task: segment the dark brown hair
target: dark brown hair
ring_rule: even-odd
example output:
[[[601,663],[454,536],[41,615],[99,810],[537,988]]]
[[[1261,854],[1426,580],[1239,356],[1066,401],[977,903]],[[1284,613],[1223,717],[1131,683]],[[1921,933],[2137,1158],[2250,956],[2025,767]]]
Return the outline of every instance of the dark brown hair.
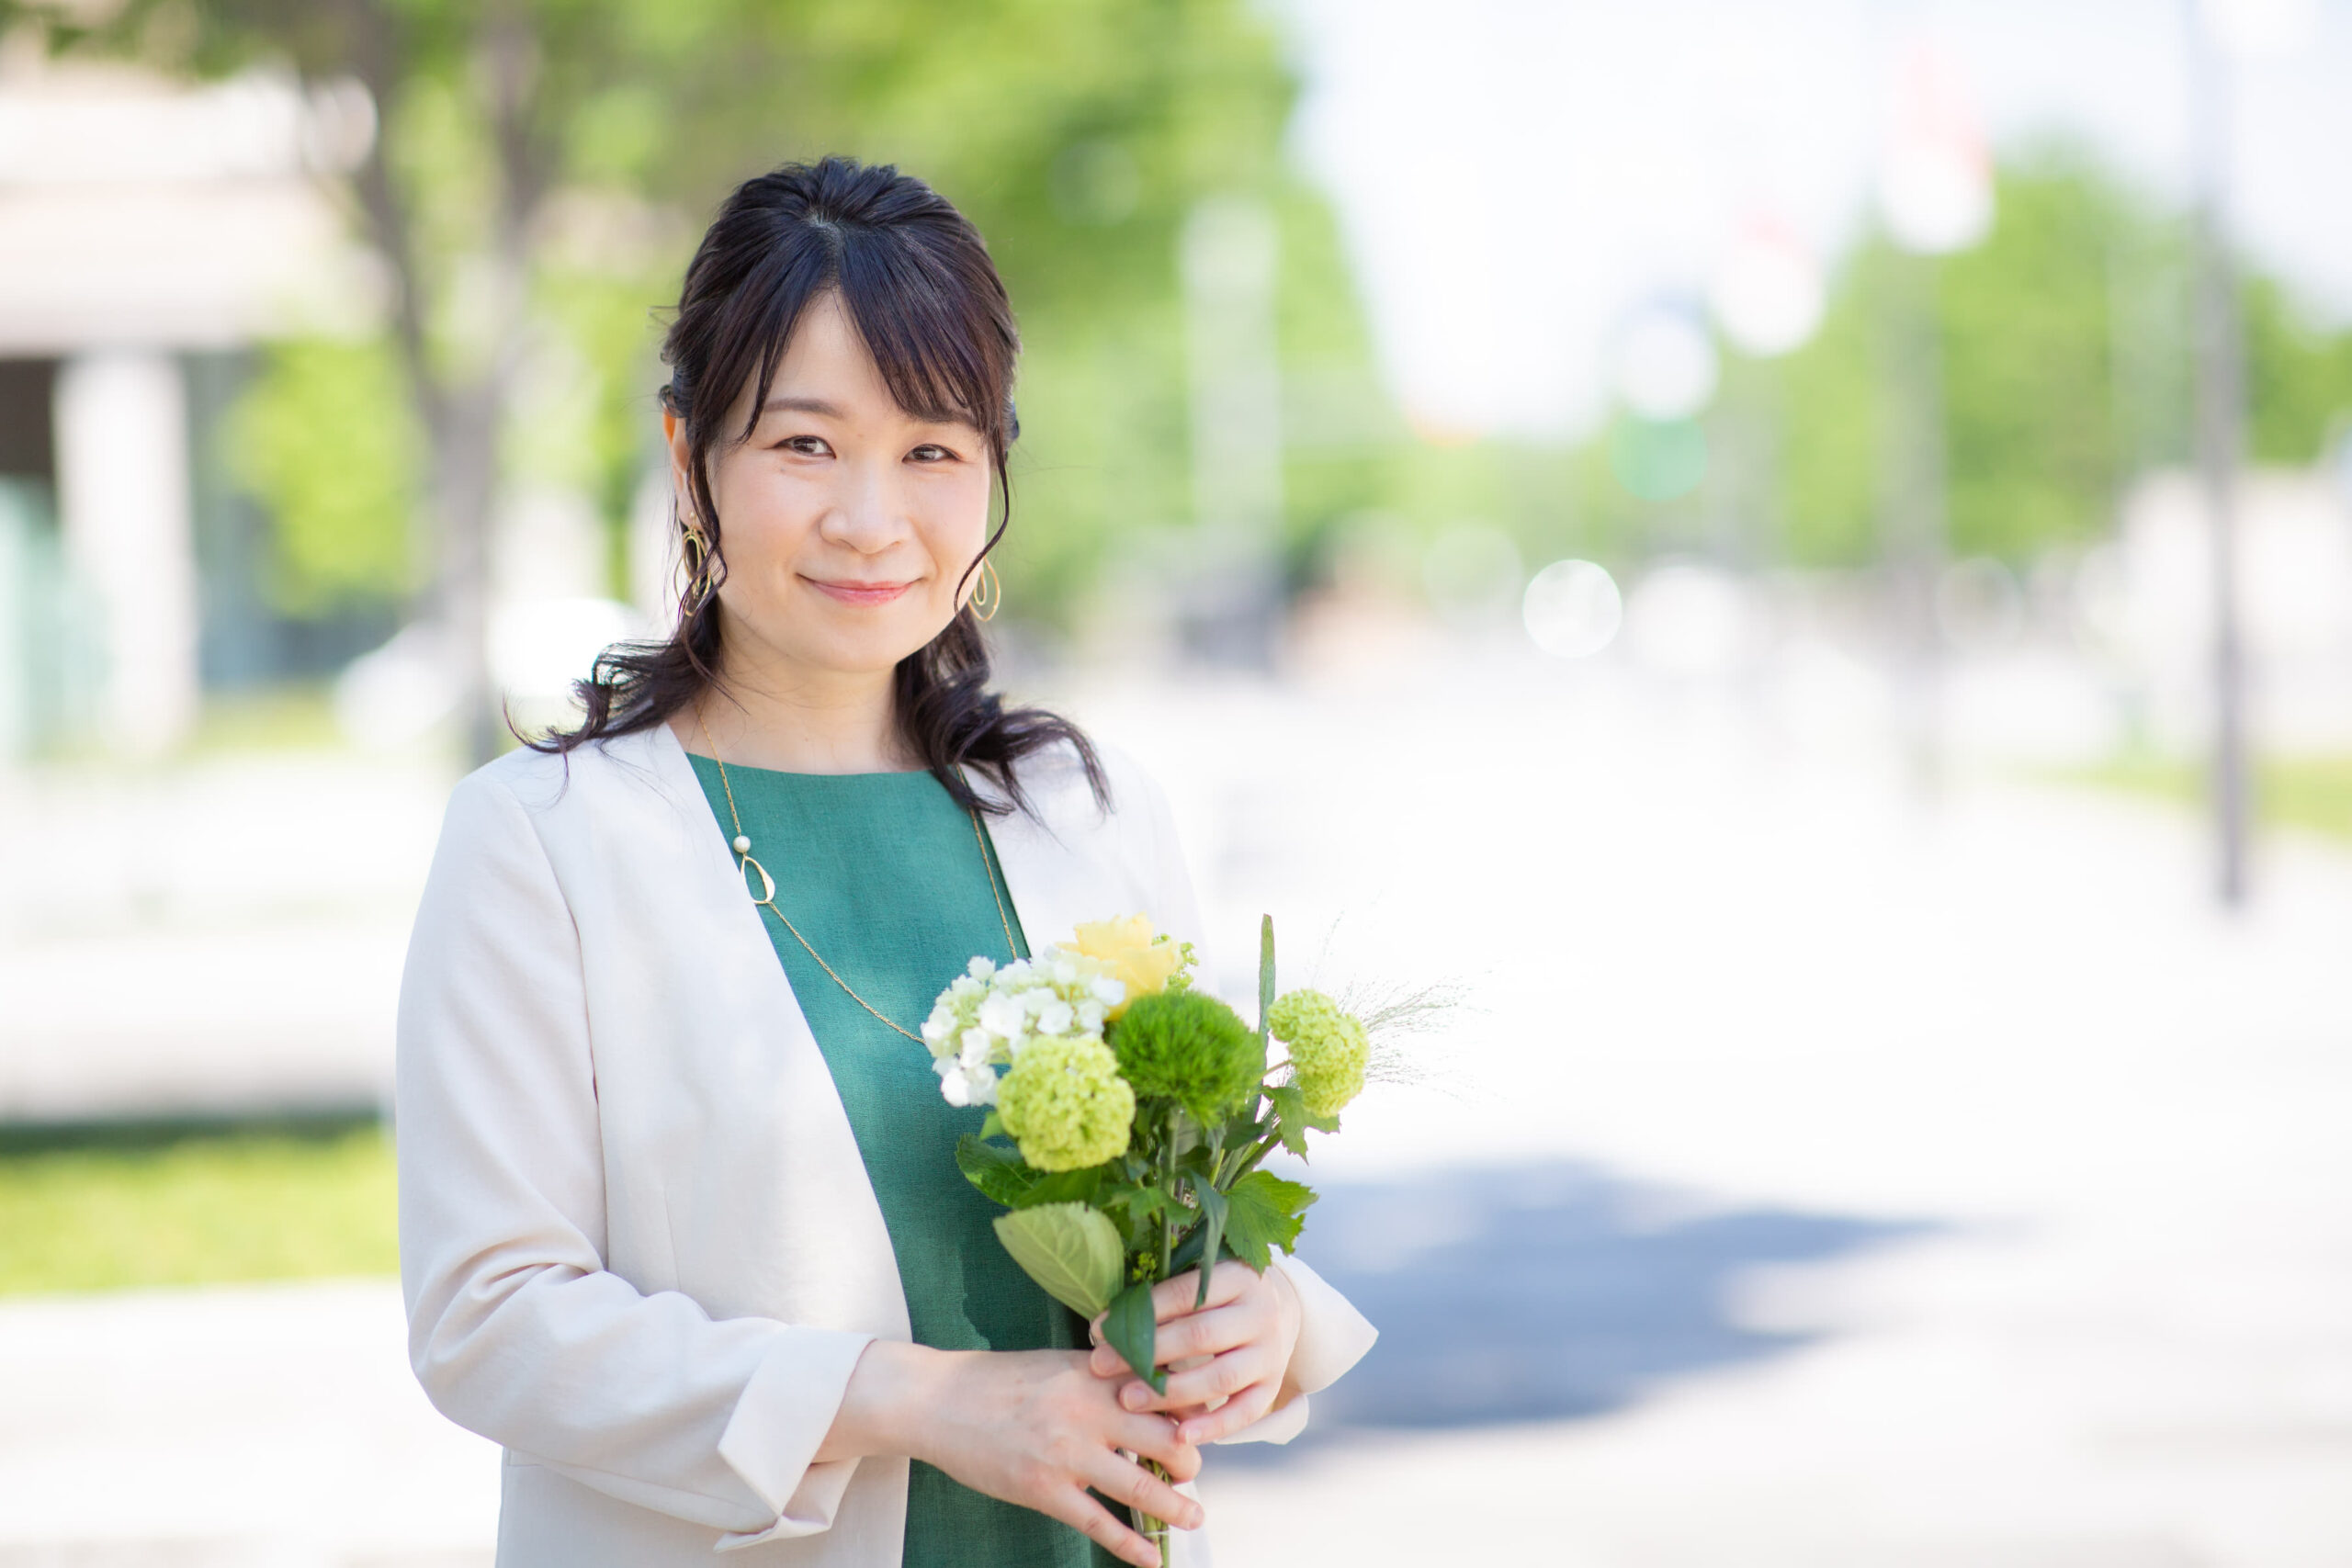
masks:
[[[604,651],[574,690],[586,706],[582,723],[532,744],[554,752],[663,724],[716,680],[721,634],[715,585],[725,577],[723,533],[707,471],[714,449],[750,439],[795,326],[812,300],[836,290],[896,402],[912,416],[969,423],[986,440],[1002,503],[1001,518],[966,579],[1003,536],[1012,513],[1007,458],[1018,429],[1011,390],[1019,343],[1007,294],[977,230],[942,196],[895,168],[830,156],[811,164],[788,164],[743,183],[725,201],[693,257],[662,355],[673,372],[660,397],[687,433],[691,507],[714,558],[709,583],[684,586],[677,626],[666,642],[616,644]],[[1107,784],[1096,751],[1074,724],[1041,709],[1008,706],[989,688],[990,660],[977,618],[964,607],[933,640],[900,661],[893,674],[894,715],[904,740],[962,807],[1002,811],[976,795],[962,773],[967,767],[985,774],[1017,806],[1029,804],[1013,770],[1021,758],[1062,742],[1072,748],[1099,802],[1107,802]],[[750,416],[741,430],[725,428],[728,412],[748,384]]]

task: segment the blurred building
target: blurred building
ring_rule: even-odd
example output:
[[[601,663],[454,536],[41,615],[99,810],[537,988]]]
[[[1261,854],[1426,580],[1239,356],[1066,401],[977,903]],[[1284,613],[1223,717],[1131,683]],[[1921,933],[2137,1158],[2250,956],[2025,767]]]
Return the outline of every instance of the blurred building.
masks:
[[[61,738],[94,738],[124,755],[156,755],[187,735],[204,683],[265,678],[304,664],[303,631],[273,619],[258,598],[261,521],[222,474],[215,432],[256,342],[298,332],[349,331],[369,321],[381,291],[368,254],[352,243],[334,179],[364,158],[375,132],[372,105],[356,85],[306,95],[289,80],[256,75],[195,89],[132,70],[11,62],[0,74],[0,759]]]
[[[2240,496],[2241,594],[2256,731],[2267,750],[2295,752],[2332,751],[2352,745],[2352,496],[2325,470],[2255,469],[2245,477]],[[2127,499],[2117,545],[2093,562],[2089,590],[2091,630],[2134,686],[2147,740],[2166,751],[2193,754],[2205,745],[2211,715],[2212,532],[2202,491],[2192,473],[2175,470],[2151,474]]]

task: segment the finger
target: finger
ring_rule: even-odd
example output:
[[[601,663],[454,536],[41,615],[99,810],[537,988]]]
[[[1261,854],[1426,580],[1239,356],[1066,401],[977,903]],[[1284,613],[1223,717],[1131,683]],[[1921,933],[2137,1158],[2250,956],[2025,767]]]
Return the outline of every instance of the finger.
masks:
[[[1097,1377],[1106,1379],[1131,1378],[1136,1375],[1124,1356],[1114,1349],[1102,1348],[1090,1353],[1086,1365],[1089,1371]],[[1169,1358],[1157,1357],[1156,1364],[1167,1364]]]
[[[1162,1366],[1192,1356],[1218,1354],[1258,1336],[1261,1319],[1272,1316],[1272,1305],[1262,1278],[1241,1263],[1227,1260],[1212,1275],[1208,1306],[1196,1308],[1192,1305],[1198,1280],[1197,1271],[1188,1271],[1154,1288],[1154,1303],[1159,1324],[1155,1337],[1154,1361]],[[1096,1345],[1088,1364],[1096,1376],[1116,1377],[1126,1365],[1124,1356],[1102,1340],[1099,1319],[1092,1327]]]
[[[1087,1356],[1087,1369],[1098,1378],[1114,1378],[1127,1371],[1125,1356],[1108,1345],[1096,1345]],[[1169,1333],[1173,1333],[1173,1328],[1163,1328],[1152,1337],[1152,1362],[1162,1363],[1169,1360]]]
[[[1177,1436],[1177,1422],[1164,1416],[1125,1416],[1113,1429],[1112,1442],[1136,1455],[1157,1461],[1180,1482],[1197,1474],[1202,1461],[1198,1448]],[[1106,1446],[1103,1452],[1113,1451]]]
[[[1226,1259],[1212,1271],[1206,1302],[1201,1302],[1198,1269],[1189,1270],[1154,1287],[1153,1301],[1157,1321],[1163,1324],[1187,1314],[1222,1305],[1238,1297],[1258,1276],[1247,1265]]]
[[[1159,1396],[1162,1408],[1208,1407],[1222,1404],[1256,1383],[1276,1376],[1279,1370],[1262,1346],[1252,1344],[1216,1358],[1201,1366],[1169,1376],[1165,1392]]]
[[[1163,1325],[1156,1337],[1154,1359],[1164,1367],[1194,1357],[1217,1355],[1271,1337],[1276,1326],[1275,1317],[1261,1299],[1254,1298],[1197,1312]]]
[[[1267,1380],[1244,1389],[1217,1409],[1185,1416],[1178,1429],[1184,1440],[1196,1446],[1220,1440],[1263,1418],[1271,1410],[1279,1389],[1275,1380]]]
[[[1116,1391],[1117,1401],[1125,1411],[1139,1413],[1167,1410],[1173,1407],[1147,1384],[1131,1378]]]
[[[1115,1396],[1123,1410],[1139,1413],[1158,1413],[1179,1418],[1210,1408],[1222,1402],[1222,1395],[1203,1399],[1189,1397],[1182,1388],[1171,1386],[1170,1392],[1164,1393],[1154,1391],[1140,1382],[1132,1380],[1120,1387]],[[1243,1376],[1240,1381],[1243,1384],[1268,1374],[1258,1372]]]
[[[1112,1515],[1080,1487],[1073,1486],[1058,1490],[1041,1510],[1069,1525],[1116,1556],[1141,1568],[1160,1568],[1159,1551],[1148,1540]]]
[[[1184,1529],[1198,1529],[1204,1516],[1201,1506],[1139,1465],[1106,1450],[1087,1478],[1101,1494]]]
[[[1216,1402],[1183,1398],[1158,1393],[1139,1382],[1130,1382],[1118,1391],[1118,1404],[1128,1412],[1161,1414],[1177,1420],[1206,1409]]]

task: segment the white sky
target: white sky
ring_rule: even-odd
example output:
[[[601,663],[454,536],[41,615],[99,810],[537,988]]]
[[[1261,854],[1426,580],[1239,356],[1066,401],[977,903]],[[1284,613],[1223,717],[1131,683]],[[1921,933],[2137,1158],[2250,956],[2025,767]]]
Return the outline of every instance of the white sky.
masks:
[[[1439,428],[1555,434],[1588,424],[1602,409],[1605,344],[1626,308],[1651,297],[1698,290],[1732,219],[1759,207],[1777,212],[1833,261],[1868,198],[1894,59],[1924,32],[1945,51],[1995,147],[2057,130],[2088,141],[2148,186],[2178,196],[2188,186],[2188,105],[2181,0],[1274,0],[1308,87],[1293,130],[1299,159],[1337,201],[1393,386],[1418,420]],[[2352,0],[2301,0],[2315,13],[2294,47],[2238,62],[2233,197],[2245,244],[2334,313],[2352,309]]]

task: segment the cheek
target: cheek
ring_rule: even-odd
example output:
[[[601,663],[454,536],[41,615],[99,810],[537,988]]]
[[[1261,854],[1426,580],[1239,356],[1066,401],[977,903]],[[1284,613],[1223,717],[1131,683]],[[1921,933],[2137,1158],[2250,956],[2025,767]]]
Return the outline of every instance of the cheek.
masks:
[[[753,578],[790,561],[798,552],[822,513],[822,501],[807,485],[780,480],[775,475],[754,473],[747,464],[727,466],[713,476],[713,491],[722,525],[723,542],[730,570]]]
[[[978,554],[988,536],[991,482],[986,474],[961,473],[952,476],[941,476],[933,493],[926,498],[922,519],[926,545],[942,571],[953,580]]]

